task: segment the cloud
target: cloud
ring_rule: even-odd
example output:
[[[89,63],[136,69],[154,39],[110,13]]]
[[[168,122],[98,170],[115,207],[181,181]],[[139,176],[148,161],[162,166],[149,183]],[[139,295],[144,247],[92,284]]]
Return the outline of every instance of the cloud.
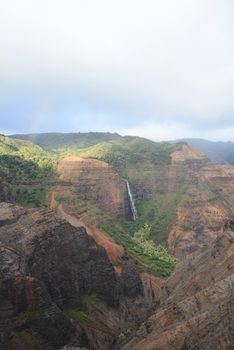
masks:
[[[18,115],[10,108],[0,109],[0,120],[4,118],[6,112],[14,119],[21,119],[22,125],[28,125],[27,119],[40,115],[44,129],[58,128],[67,131],[75,127],[99,129],[107,127],[111,130],[150,130],[152,125],[158,125],[158,130],[165,125],[175,132],[183,126],[184,132],[203,130],[207,134],[225,126],[234,127],[234,47],[233,43],[234,31],[233,11],[234,4],[232,0],[121,0],[115,1],[97,0],[8,0],[0,3],[0,94],[18,107]],[[5,121],[4,129],[11,130],[10,120]],[[28,111],[27,100],[34,105],[33,111]],[[24,101],[24,107],[18,102],[19,98]],[[66,123],[62,118],[66,113]]]
[[[158,123],[154,124],[149,124],[142,127],[131,128],[125,129],[119,129],[115,130],[122,135],[132,135],[130,136],[138,135],[156,141],[166,141],[178,139],[191,138],[200,138],[207,139],[213,141],[222,141],[233,140],[234,130],[234,126],[230,127],[226,127],[210,129],[201,129],[203,128],[195,129],[188,125],[189,124],[170,123]]]

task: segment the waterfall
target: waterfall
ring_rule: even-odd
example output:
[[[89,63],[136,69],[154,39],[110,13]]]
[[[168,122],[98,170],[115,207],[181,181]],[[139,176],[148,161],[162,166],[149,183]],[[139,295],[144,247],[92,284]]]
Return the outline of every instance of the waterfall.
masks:
[[[135,203],[130,187],[129,183],[126,179],[125,181],[127,185],[128,197],[129,197],[130,205],[132,213],[133,220],[135,221],[138,217],[137,209]]]

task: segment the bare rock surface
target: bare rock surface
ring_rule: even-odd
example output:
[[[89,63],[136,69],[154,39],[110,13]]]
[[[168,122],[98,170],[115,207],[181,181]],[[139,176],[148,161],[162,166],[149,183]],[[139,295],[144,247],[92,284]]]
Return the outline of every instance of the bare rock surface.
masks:
[[[43,209],[27,209],[8,203],[0,203],[0,350],[51,350],[60,349],[65,346],[93,350],[114,350],[118,343],[118,337],[122,329],[136,327],[146,316],[153,303],[144,293],[143,283],[138,273],[129,266],[122,276],[118,276],[103,247],[99,246],[83,227],[74,227],[54,214],[53,210]]]
[[[127,192],[126,183],[120,176],[113,167],[106,162],[94,159],[87,159],[76,157],[67,157],[62,159],[58,167],[58,171],[60,175],[59,180],[59,187],[60,191],[68,187],[81,199],[89,201],[106,212],[120,219],[130,218],[131,214]]]
[[[200,349],[205,350],[232,350],[234,342],[234,247],[233,230],[234,226],[233,221],[226,223],[224,231],[220,233],[211,245],[189,256],[179,263],[174,274],[168,280],[166,284],[162,287],[161,298],[161,304],[153,316],[141,325],[135,337],[123,348],[126,350],[138,350],[142,349],[149,350],[196,350]]]

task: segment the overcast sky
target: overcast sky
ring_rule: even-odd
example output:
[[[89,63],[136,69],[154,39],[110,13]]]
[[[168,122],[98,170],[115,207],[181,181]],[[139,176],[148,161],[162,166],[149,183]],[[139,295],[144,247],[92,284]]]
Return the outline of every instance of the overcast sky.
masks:
[[[19,133],[53,131],[69,132],[108,131],[147,137],[156,140],[174,139],[184,137],[199,137],[214,140],[234,140],[234,0],[229,0],[0,0],[0,133]]]

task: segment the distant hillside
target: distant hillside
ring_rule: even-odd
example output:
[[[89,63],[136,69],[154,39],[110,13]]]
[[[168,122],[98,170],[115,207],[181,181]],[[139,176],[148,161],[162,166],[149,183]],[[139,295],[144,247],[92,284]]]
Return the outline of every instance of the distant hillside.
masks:
[[[124,160],[131,161],[141,160],[146,162],[146,159],[151,162],[160,164],[164,163],[165,159],[169,160],[165,153],[172,150],[168,143],[157,143],[141,137],[123,136],[116,133],[88,132],[90,133],[49,133],[13,135],[10,137],[23,140],[27,140],[48,150],[53,150],[61,152],[66,155],[71,154],[100,159],[107,161],[115,165],[120,165]],[[177,140],[176,143],[185,142],[194,147],[199,149],[213,161],[219,163],[227,163],[234,164],[234,142],[215,142],[202,139],[188,139]]]
[[[11,137],[19,139],[27,140],[44,148],[51,149],[56,149],[56,150],[76,147],[77,148],[83,148],[91,146],[96,144],[102,142],[113,140],[118,140],[122,138],[121,136],[115,133],[114,134],[110,133],[96,132],[90,132],[88,133],[48,133],[22,134],[12,135]]]
[[[103,160],[116,167],[121,168],[125,168],[127,164],[146,163],[158,164],[161,165],[170,163],[170,154],[177,149],[180,144],[160,143],[154,142],[144,138],[129,136],[121,136],[115,133],[97,133],[92,132],[88,133],[69,133],[65,134],[61,133],[54,133],[19,135],[12,135],[12,137],[23,140],[28,140],[48,150],[56,151],[64,156],[70,155],[74,155],[86,158],[91,158]]]
[[[234,143],[232,142],[223,142],[219,141],[219,142],[210,141],[202,139],[185,139],[181,140],[199,149],[209,157],[212,161],[220,163],[229,163],[233,165],[234,165]]]

